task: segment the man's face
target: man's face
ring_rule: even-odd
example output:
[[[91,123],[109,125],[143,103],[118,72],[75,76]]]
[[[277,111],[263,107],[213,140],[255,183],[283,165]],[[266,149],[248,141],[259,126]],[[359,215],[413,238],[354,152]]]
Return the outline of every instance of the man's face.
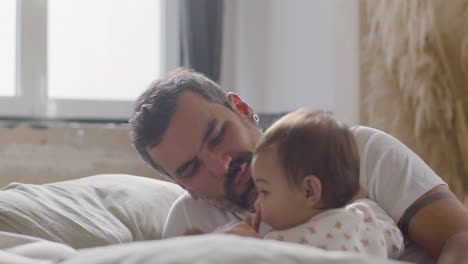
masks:
[[[149,155],[169,173],[176,182],[197,195],[210,201],[216,206],[232,210],[245,209],[252,209],[257,194],[252,181],[250,164],[252,151],[262,132],[245,116],[239,111],[234,112],[223,105],[210,102],[190,91],[185,91],[180,94],[177,101],[177,108],[161,141],[156,147],[148,150]]]

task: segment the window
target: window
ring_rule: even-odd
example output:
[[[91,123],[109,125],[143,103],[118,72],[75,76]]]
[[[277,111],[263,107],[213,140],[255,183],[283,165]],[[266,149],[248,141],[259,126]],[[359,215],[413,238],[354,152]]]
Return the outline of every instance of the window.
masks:
[[[16,33],[15,35],[16,25],[15,21],[16,19],[16,5],[15,0],[4,0],[0,2],[0,40],[0,60],[0,96],[13,96],[15,93],[15,70],[16,62],[15,64],[16,51],[15,47],[16,39],[15,41]]]
[[[0,87],[7,87],[0,90],[0,116],[11,118],[94,120],[128,120],[134,100],[147,86],[153,80],[160,76],[162,72],[175,67],[177,60],[177,30],[176,20],[177,2],[172,0],[79,0],[2,0],[0,4],[0,57],[10,59],[0,61],[0,69],[10,75],[0,79]]]

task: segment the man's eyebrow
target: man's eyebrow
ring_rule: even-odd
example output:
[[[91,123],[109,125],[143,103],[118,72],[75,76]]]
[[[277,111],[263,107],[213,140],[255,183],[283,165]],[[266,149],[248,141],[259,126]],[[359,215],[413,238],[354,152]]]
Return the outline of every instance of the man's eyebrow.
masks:
[[[204,135],[203,133],[202,141],[202,145],[200,146],[203,146],[208,138],[209,138],[215,128],[218,121],[217,119],[213,119],[209,121],[206,129]]]
[[[215,128],[218,121],[216,120],[218,119],[211,119],[208,123],[204,133],[203,132],[201,148],[203,146],[212,133]],[[186,169],[199,158],[195,157],[190,160],[185,162],[176,169],[175,172],[177,176],[182,176]]]

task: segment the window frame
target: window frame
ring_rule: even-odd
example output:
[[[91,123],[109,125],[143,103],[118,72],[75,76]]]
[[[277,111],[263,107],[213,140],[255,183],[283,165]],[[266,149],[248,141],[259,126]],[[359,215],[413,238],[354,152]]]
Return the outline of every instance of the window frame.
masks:
[[[0,96],[0,118],[12,119],[57,120],[104,120],[127,121],[132,111],[134,101],[91,100],[79,99],[61,99],[49,98],[47,92],[47,0],[17,0],[16,33],[16,71],[15,96]],[[179,5],[179,0],[161,0],[161,6],[161,49],[161,73],[177,67],[179,63],[179,26],[177,16]]]

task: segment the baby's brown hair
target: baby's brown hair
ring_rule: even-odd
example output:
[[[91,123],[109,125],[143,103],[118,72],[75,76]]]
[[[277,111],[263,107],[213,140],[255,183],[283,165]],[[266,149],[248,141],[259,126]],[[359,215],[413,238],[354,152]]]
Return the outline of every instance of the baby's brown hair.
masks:
[[[348,126],[333,119],[330,114],[317,110],[302,108],[284,116],[268,128],[257,144],[253,154],[259,154],[267,148],[275,147],[284,173],[291,186],[299,186],[306,175],[315,175],[320,179],[322,186],[322,200],[324,209],[342,207],[352,199],[359,190],[359,165],[360,161],[355,138]]]

